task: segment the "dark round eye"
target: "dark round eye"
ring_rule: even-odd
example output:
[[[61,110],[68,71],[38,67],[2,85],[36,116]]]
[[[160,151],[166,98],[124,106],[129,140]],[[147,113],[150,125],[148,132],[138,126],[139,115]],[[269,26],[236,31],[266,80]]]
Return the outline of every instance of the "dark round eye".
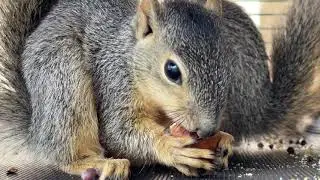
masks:
[[[169,80],[175,83],[180,84],[181,84],[181,73],[179,68],[178,65],[171,60],[168,60],[166,63],[164,68],[165,72],[166,75]]]

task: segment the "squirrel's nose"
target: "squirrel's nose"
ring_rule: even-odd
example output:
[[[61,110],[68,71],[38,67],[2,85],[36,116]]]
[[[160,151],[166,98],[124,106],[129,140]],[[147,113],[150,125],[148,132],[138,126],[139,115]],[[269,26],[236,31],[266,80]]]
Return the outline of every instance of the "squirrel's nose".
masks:
[[[199,129],[197,132],[198,137],[201,138],[205,138],[213,135],[214,133],[214,129]]]

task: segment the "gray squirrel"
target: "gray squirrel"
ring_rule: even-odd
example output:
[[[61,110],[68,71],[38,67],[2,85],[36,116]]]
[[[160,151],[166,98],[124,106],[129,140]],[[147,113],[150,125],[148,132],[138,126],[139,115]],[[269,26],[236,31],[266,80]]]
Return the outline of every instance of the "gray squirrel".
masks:
[[[185,0],[112,0],[63,0],[5,0],[0,5],[0,135],[1,158],[12,157],[8,154],[22,151],[33,153],[71,174],[80,174],[88,168],[98,168],[101,173],[100,178],[113,177],[128,178],[130,165],[136,165],[158,163],[173,167],[186,175],[197,175],[197,169],[202,168],[208,170],[214,169],[214,164],[204,159],[215,159],[220,157],[210,150],[187,147],[196,141],[191,137],[174,137],[163,133],[173,122],[203,138],[210,136],[221,130],[232,134],[236,140],[240,138],[265,133],[277,133],[287,130],[291,133],[296,133],[295,127],[300,117],[308,113],[315,113],[320,110],[319,57],[320,27],[318,10],[320,3],[312,0],[296,0],[289,14],[286,28],[277,35],[273,43],[272,66],[273,83],[269,80],[268,59],[261,35],[248,15],[238,6],[231,2],[220,0],[191,1]],[[231,139],[227,138],[218,145],[223,149],[230,149]]]

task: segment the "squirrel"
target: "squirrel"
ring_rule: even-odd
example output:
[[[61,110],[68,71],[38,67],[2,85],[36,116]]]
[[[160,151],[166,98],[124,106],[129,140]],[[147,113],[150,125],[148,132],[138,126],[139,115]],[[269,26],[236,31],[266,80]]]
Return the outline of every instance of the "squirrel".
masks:
[[[285,129],[294,131],[300,117],[307,113],[314,113],[320,111],[319,60],[319,17],[317,13],[320,3],[310,0],[296,0],[288,16],[287,27],[278,34],[273,42],[272,65],[272,83],[269,78],[268,59],[261,35],[251,19],[239,6],[231,2],[220,0],[191,1],[185,0],[148,0],[132,1],[122,0],[110,1],[96,0],[92,1],[26,0],[17,1],[5,0],[0,6],[0,58],[1,62],[0,101],[0,148],[2,157],[7,158],[11,152],[23,151],[34,153],[71,174],[80,174],[88,168],[98,168],[101,172],[101,179],[108,177],[128,178],[130,165],[136,165],[158,163],[173,167],[186,175],[197,175],[196,169],[202,168],[208,170],[214,169],[214,165],[205,159],[218,159],[211,150],[187,147],[196,141],[191,137],[177,137],[169,136],[163,132],[173,123],[178,124],[190,132],[194,132],[201,138],[209,137],[220,130],[230,133],[237,139],[267,132],[279,132]],[[218,144],[221,148],[230,149],[231,140],[227,139]]]

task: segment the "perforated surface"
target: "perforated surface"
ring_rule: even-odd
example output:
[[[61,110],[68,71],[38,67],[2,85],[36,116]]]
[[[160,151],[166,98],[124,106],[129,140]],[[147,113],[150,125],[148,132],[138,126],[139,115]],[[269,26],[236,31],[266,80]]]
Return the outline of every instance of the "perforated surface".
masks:
[[[309,162],[303,160],[302,156],[290,155],[286,152],[280,151],[273,152],[269,151],[269,152],[262,151],[257,153],[242,152],[236,153],[231,159],[229,170],[226,170],[215,172],[213,174],[200,177],[199,179],[306,179],[304,178],[313,179],[320,179],[320,160],[316,158]],[[42,167],[36,164],[27,164],[25,165],[15,166],[18,170],[17,174],[9,176],[5,174],[10,167],[0,166],[0,179],[23,179],[27,180],[42,179],[54,180],[59,179],[81,179],[77,176],[71,176],[61,172],[52,167]],[[197,179],[193,178],[184,177],[175,170],[161,166],[151,166],[153,167],[135,168],[133,169],[131,179]]]
[[[259,153],[255,153],[241,152],[240,154],[236,154],[231,160],[230,166],[229,170],[225,170],[201,177],[200,179],[282,179],[298,179],[302,179],[306,178],[313,179],[320,179],[320,169],[319,160],[315,159],[310,162],[302,161],[302,158],[297,156],[290,156],[287,152]],[[183,177],[175,171],[167,168],[156,166],[151,168],[147,168],[136,174],[133,174],[134,179],[192,179]]]

